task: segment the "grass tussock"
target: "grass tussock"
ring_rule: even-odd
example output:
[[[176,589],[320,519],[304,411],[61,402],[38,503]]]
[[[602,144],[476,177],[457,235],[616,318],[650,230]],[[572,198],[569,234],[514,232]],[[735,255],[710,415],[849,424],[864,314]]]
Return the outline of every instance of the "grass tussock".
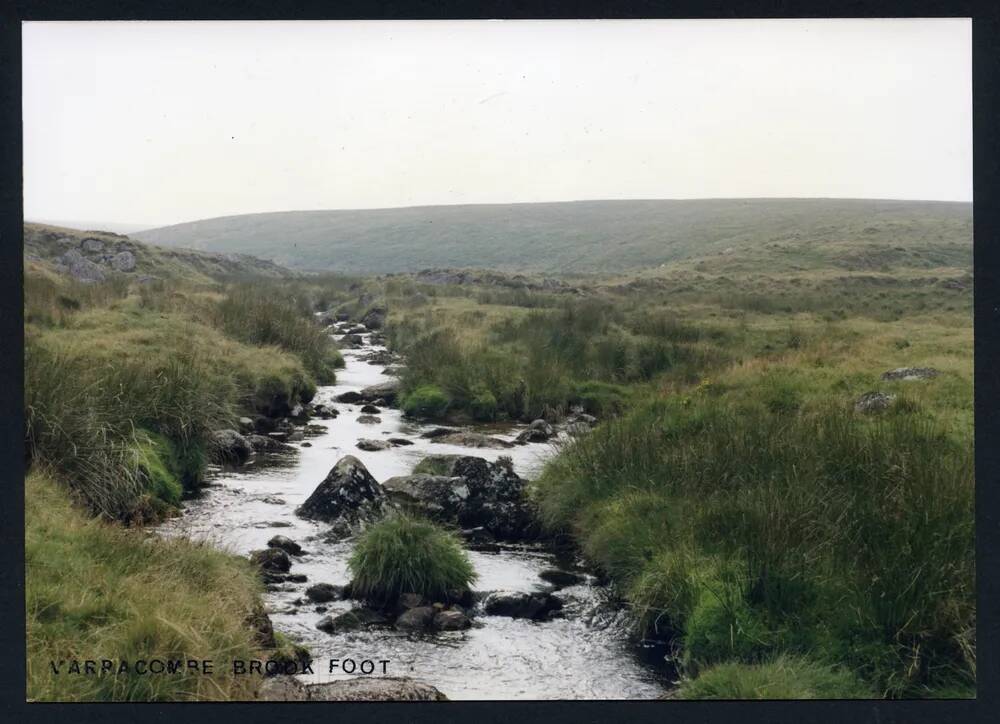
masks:
[[[352,577],[351,587],[354,595],[380,603],[390,603],[403,593],[417,593],[431,600],[444,601],[467,589],[476,578],[476,574],[459,540],[452,534],[427,520],[405,515],[392,515],[375,524],[363,533],[356,545],[348,564]]]
[[[256,677],[233,677],[227,661],[260,657],[259,646],[246,622],[258,600],[260,584],[247,561],[189,541],[146,538],[142,532],[103,522],[72,506],[65,492],[46,474],[37,469],[26,480],[26,533],[25,542],[28,699],[35,701],[189,701],[249,698]],[[213,674],[138,675],[66,675],[72,661],[109,659],[119,661],[212,659],[217,663]],[[62,666],[63,675],[53,674],[50,661]]]

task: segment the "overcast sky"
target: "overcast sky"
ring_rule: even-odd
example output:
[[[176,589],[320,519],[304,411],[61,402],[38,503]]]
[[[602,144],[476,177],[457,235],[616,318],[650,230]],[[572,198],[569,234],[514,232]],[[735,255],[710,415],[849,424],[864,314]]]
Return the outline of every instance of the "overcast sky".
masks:
[[[732,21],[199,22],[25,23],[24,28],[24,186],[26,218],[125,222],[152,226],[230,214],[300,209],[368,208],[439,204],[642,198],[757,197],[849,197],[972,200],[971,24],[967,19],[938,20]]]

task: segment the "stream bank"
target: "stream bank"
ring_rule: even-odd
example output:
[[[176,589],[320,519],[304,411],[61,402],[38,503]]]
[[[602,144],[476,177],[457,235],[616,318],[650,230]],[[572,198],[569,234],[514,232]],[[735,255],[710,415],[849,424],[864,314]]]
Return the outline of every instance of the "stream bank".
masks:
[[[305,589],[321,582],[341,587],[349,582],[347,564],[353,545],[351,539],[327,542],[327,524],[302,518],[296,512],[332,468],[347,454],[356,457],[378,482],[409,474],[427,455],[471,455],[493,462],[506,455],[521,478],[532,479],[556,450],[554,443],[513,444],[529,427],[522,424],[467,425],[457,431],[487,436],[511,446],[473,448],[449,442],[462,437],[424,437],[435,427],[404,418],[399,409],[379,404],[376,411],[361,411],[366,402],[340,402],[374,385],[391,385],[395,378],[384,370],[388,351],[357,325],[342,325],[338,331],[355,335],[343,352],[346,365],[334,385],[320,388],[312,404],[336,410],[336,417],[310,419],[310,435],[291,444],[298,450],[289,454],[257,454],[245,466],[213,470],[210,486],[199,497],[186,502],[184,514],[161,525],[161,533],[205,540],[242,555],[265,548],[276,534],[299,542],[306,551],[292,558],[292,571],[299,580],[269,585],[265,600],[273,627],[307,647],[313,656],[315,674],[297,677],[310,684],[353,678],[361,671],[345,672],[345,662],[387,661],[385,676],[411,678],[431,685],[451,699],[655,699],[668,691],[661,646],[643,649],[628,638],[628,613],[575,561],[562,560],[542,545],[501,544],[467,552],[479,577],[474,586],[480,600],[490,591],[549,593],[557,587],[539,576],[546,570],[568,568],[580,577],[555,591],[563,605],[557,616],[540,621],[486,614],[480,603],[474,611],[472,628],[420,634],[383,628],[329,634],[316,627],[323,618],[348,612],[357,605],[346,599],[317,603],[305,596]],[[404,444],[358,446],[358,441],[387,441],[405,440]],[[331,672],[328,661],[343,662]]]

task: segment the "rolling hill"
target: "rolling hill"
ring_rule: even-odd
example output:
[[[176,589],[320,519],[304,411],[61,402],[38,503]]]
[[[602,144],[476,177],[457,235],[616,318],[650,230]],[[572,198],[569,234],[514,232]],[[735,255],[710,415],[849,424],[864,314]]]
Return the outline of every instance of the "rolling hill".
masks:
[[[300,270],[364,273],[406,272],[433,267],[491,269],[552,274],[618,273],[650,268],[677,261],[724,255],[760,257],[761,263],[801,264],[860,269],[903,265],[968,267],[972,258],[972,205],[967,203],[913,201],[827,199],[708,199],[700,200],[646,200],[438,206],[366,210],[297,211],[239,215],[190,222],[134,233],[135,238],[166,246],[180,246],[216,252],[249,254]]]

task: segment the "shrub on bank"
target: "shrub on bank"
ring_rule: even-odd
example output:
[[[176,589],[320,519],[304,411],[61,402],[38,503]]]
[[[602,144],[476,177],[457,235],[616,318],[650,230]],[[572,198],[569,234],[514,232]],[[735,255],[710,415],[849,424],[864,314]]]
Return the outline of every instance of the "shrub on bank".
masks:
[[[444,601],[467,589],[476,578],[476,574],[461,544],[453,534],[427,520],[400,514],[390,516],[372,526],[360,536],[348,564],[352,576],[351,589],[355,597],[368,599],[381,604],[392,602],[402,593],[416,593],[434,601]]]
[[[451,401],[444,391],[433,385],[423,385],[403,395],[402,408],[405,414],[415,417],[434,419],[442,417],[448,409]]]

